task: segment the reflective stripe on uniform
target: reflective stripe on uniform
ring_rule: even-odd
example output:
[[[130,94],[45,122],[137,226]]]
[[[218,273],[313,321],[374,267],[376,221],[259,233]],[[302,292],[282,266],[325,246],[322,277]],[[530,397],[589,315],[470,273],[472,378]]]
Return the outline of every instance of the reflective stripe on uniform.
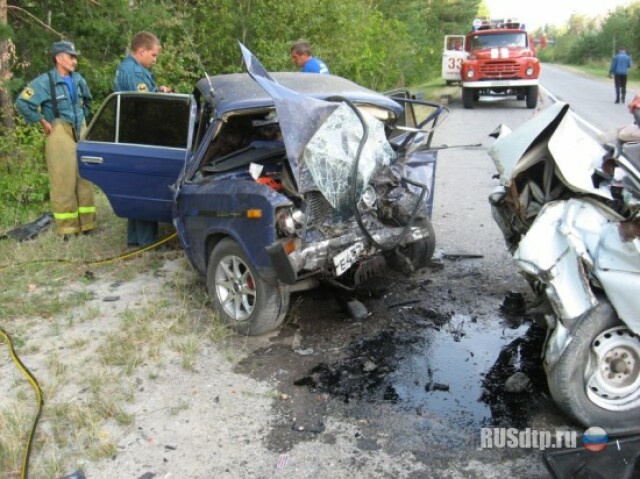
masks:
[[[77,212],[65,213],[53,213],[55,219],[63,220],[66,219],[76,219],[79,217],[79,213],[76,211]]]
[[[89,214],[96,213],[96,207],[94,206],[80,206],[78,210],[80,214]]]

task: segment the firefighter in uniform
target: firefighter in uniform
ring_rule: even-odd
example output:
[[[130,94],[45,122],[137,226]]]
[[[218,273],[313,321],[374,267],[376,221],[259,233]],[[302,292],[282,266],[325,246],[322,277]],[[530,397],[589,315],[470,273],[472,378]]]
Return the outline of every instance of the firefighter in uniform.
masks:
[[[86,126],[85,119],[89,114],[92,98],[86,80],[76,71],[78,54],[73,43],[66,41],[58,41],[53,44],[51,50],[54,64],[54,68],[34,79],[20,94],[15,103],[15,107],[28,123],[40,123],[46,136],[45,145],[45,155],[50,183],[50,198],[54,216],[56,233],[64,236],[88,232],[95,228],[95,209],[92,184],[79,176],[76,154],[77,142]]]
[[[154,92],[171,93],[171,88],[164,86],[157,86],[155,79],[150,69],[156,62],[161,49],[161,43],[155,35],[149,32],[140,32],[133,36],[130,47],[130,54],[119,64],[114,80],[114,92],[125,91]],[[133,247],[142,247],[152,244],[157,240],[158,224],[152,221],[129,219],[127,226],[127,245]]]

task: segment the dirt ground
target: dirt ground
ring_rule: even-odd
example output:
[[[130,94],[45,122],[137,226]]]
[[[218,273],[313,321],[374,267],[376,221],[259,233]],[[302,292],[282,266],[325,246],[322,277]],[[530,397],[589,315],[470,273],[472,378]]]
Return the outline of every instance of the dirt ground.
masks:
[[[519,312],[507,312],[501,307],[508,292],[522,293],[529,300],[527,286],[515,271],[497,227],[493,224],[487,197],[496,184],[486,148],[492,141],[487,135],[508,113],[514,126],[532,115],[529,110],[483,107],[465,113],[454,105],[451,117],[436,134],[435,145],[481,144],[481,147],[448,148],[439,152],[433,221],[438,242],[434,264],[409,277],[393,272],[354,295],[324,288],[293,295],[287,322],[281,330],[263,337],[229,337],[222,341],[200,340],[192,368],[185,368],[178,354],[169,348],[159,352],[161,360],[143,361],[121,379],[129,384],[131,393],[123,408],[134,419],[128,424],[97,424],[101,434],[117,446],[110,456],[96,461],[77,461],[87,478],[265,478],[358,477],[421,478],[548,477],[539,451],[523,449],[480,449],[481,427],[504,427],[575,430],[549,399],[537,359],[542,338],[533,321]],[[142,271],[133,281],[115,285],[108,277],[91,282],[93,317],[64,327],[64,333],[53,334],[50,324],[30,332],[41,347],[22,358],[36,374],[54,350],[69,369],[80,368],[105,339],[122,326],[123,314],[159,301],[179,304],[181,299],[170,285],[190,267],[180,251],[166,254],[160,275]],[[505,393],[504,382],[516,372],[524,373],[530,382],[519,392]],[[370,313],[364,320],[351,319],[345,308],[346,300],[360,300]],[[70,340],[89,337],[93,346],[65,355]],[[71,384],[64,391],[70,400],[83,401],[84,390]],[[172,321],[172,308],[157,317],[159,324]],[[3,366],[1,381],[15,377]]]

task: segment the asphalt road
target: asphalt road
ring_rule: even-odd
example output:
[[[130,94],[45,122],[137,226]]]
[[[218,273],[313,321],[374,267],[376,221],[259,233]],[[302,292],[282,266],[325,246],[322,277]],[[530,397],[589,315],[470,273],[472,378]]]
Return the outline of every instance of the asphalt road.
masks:
[[[432,218],[437,239],[436,254],[440,267],[428,267],[409,276],[390,272],[382,281],[382,289],[357,296],[371,313],[365,320],[354,320],[345,312],[344,301],[351,299],[328,288],[305,292],[292,298],[294,324],[288,323],[268,346],[256,349],[236,370],[263,381],[278,378],[277,390],[288,398],[276,404],[266,443],[269,450],[295,458],[305,443],[342,444],[321,466],[317,460],[303,465],[290,477],[345,474],[344,453],[350,458],[349,472],[355,477],[464,478],[512,477],[549,478],[541,447],[484,447],[481,438],[486,428],[513,428],[518,431],[539,431],[554,436],[565,431],[577,439],[585,429],[560,412],[550,397],[539,358],[545,331],[528,314],[507,314],[501,306],[509,293],[519,293],[527,300],[534,299],[527,284],[517,272],[491,214],[488,197],[497,185],[496,170],[486,150],[495,140],[488,135],[501,123],[515,129],[558,100],[567,101],[593,135],[632,122],[624,105],[614,105],[612,81],[589,79],[545,64],[538,108],[527,109],[524,101],[485,98],[469,110],[463,108],[458,94],[449,105],[450,115],[436,131],[432,145],[439,147]],[[522,372],[529,383],[521,391],[508,391],[506,383]],[[339,435],[329,424],[356,425],[355,434]]]
[[[358,297],[372,314],[364,320],[349,319],[335,291],[319,289],[293,297],[295,324],[288,324],[269,346],[257,349],[237,369],[260,380],[278,377],[278,391],[289,399],[277,404],[267,441],[268,449],[295,456],[301,442],[337,440],[326,424],[339,423],[357,424],[358,431],[350,439],[358,477],[388,477],[388,471],[394,470],[393,477],[548,477],[540,448],[481,447],[482,429],[498,427],[581,434],[585,431],[559,411],[549,396],[539,359],[542,337],[529,317],[505,314],[501,306],[508,292],[517,292],[532,300],[528,285],[517,273],[500,232],[492,219],[488,197],[498,183],[493,177],[496,171],[486,149],[495,141],[489,135],[501,122],[515,129],[554,101],[542,92],[538,109],[527,109],[523,101],[510,100],[479,101],[471,111],[463,109],[458,95],[449,106],[452,113],[436,132],[432,145],[441,147],[437,162],[433,221],[437,239],[436,255],[442,266],[426,268],[409,277],[390,273],[381,292]],[[516,372],[525,373],[532,383],[521,392],[505,392],[505,383]],[[566,94],[549,86],[554,97]]]
[[[606,132],[633,121],[627,109],[625,104],[614,104],[615,94],[612,79],[587,77],[568,69],[547,64],[542,65],[540,81],[543,88],[558,100],[569,103],[573,111],[587,122],[591,130]],[[629,88],[626,97],[627,104],[637,92],[633,89]]]

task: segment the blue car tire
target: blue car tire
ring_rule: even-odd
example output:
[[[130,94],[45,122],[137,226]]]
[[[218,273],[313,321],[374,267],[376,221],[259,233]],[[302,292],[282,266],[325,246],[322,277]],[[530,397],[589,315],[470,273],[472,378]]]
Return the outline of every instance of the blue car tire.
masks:
[[[238,334],[255,336],[274,330],[283,323],[288,307],[289,294],[285,289],[269,284],[258,275],[240,246],[230,238],[224,238],[212,250],[207,268],[207,288],[215,309],[222,321],[234,329]]]

